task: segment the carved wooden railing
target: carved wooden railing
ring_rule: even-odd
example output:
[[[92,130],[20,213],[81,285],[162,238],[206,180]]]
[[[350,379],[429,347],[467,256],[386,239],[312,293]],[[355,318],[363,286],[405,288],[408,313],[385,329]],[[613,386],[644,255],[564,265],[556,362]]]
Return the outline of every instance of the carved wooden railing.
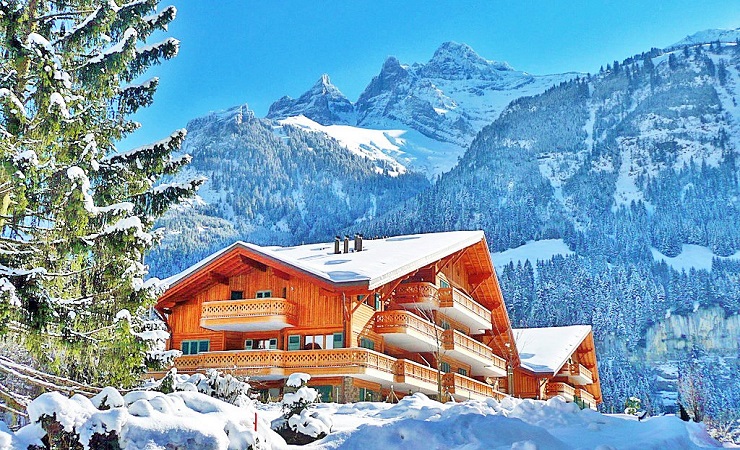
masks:
[[[175,366],[180,370],[193,371],[199,369],[215,368],[226,369],[249,369],[282,368],[286,369],[315,368],[361,367],[374,369],[391,374],[395,373],[397,359],[368,349],[360,348],[287,351],[277,350],[247,351],[242,350],[234,351],[208,352],[195,355],[181,356],[175,360]]]
[[[589,384],[593,383],[593,375],[591,371],[584,366],[578,363],[573,363],[571,364],[565,364],[558,373],[557,376],[566,377],[579,377],[584,378],[588,381],[582,384]]]
[[[438,373],[436,369],[416,363],[412,361],[404,359],[399,359],[396,364],[396,381],[401,382],[400,377],[412,378],[418,380],[436,385]]]
[[[390,310],[392,311],[375,312],[374,331],[379,334],[388,333],[405,333],[409,329],[414,330],[426,336],[435,342],[439,338],[441,346],[442,335],[444,330],[430,322],[410,312],[401,310]]]
[[[491,311],[481,305],[459,289],[451,287],[439,289],[439,305],[443,308],[452,308],[454,307],[463,309],[489,323],[491,322]]]
[[[433,283],[427,282],[414,282],[412,283],[403,283],[397,286],[394,292],[394,300],[400,304],[406,304],[413,303],[426,304],[436,309],[439,305],[438,294],[438,288]]]
[[[554,396],[560,395],[566,398],[566,400],[571,401],[573,400],[575,393],[575,388],[566,383],[560,382],[549,382],[547,385],[547,398],[556,397]]]
[[[283,353],[283,366],[287,369],[305,368],[308,367],[314,368],[345,367],[355,366],[375,369],[384,372],[393,374],[395,371],[396,358],[369,349],[359,348],[347,348],[345,349],[290,351]]]
[[[201,319],[243,318],[273,316],[286,316],[286,320],[294,322],[297,314],[297,302],[280,298],[261,298],[255,299],[225,300],[206,302],[202,304]]]
[[[470,393],[495,398],[499,400],[506,396],[504,393],[494,390],[493,386],[486,383],[472,379],[454,372],[443,374],[443,384],[448,390],[450,392],[464,397]]]
[[[594,407],[596,406],[595,397],[594,399],[593,395],[586,390],[587,389],[576,389],[575,391],[575,395],[576,395],[584,401],[590,405],[588,406]]]

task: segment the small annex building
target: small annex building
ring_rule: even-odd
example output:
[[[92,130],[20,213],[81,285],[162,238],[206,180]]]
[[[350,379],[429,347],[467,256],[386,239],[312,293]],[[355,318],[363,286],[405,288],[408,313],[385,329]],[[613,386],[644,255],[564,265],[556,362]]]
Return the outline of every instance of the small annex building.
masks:
[[[167,288],[154,307],[166,321],[170,332],[169,348],[181,350],[183,355],[174,361],[179,373],[191,373],[212,368],[236,375],[249,375],[250,383],[266,397],[278,397],[285,380],[292,372],[306,372],[312,376],[309,384],[318,389],[324,401],[380,400],[418,392],[454,400],[496,398],[518,394],[515,379],[520,362],[517,346],[483,231],[454,231],[364,240],[360,235],[333,242],[286,247],[261,246],[245,242],[234,243],[164,281]]]
[[[575,325],[571,326],[518,329],[513,330],[521,362],[520,366],[514,369],[514,385],[518,396],[526,398],[547,399],[560,395],[568,401],[572,401],[593,409],[602,401],[592,329],[590,325]]]

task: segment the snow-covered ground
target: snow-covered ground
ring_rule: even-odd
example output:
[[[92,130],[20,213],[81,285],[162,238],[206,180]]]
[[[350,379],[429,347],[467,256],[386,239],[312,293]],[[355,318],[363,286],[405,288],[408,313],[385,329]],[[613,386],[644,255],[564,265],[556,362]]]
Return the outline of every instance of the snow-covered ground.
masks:
[[[175,444],[199,450],[216,449],[241,449],[256,439],[260,448],[353,449],[467,449],[690,449],[720,447],[707,433],[701,424],[683,422],[674,416],[660,416],[639,421],[632,415],[604,415],[588,409],[584,410],[559,398],[543,401],[511,399],[440,404],[419,393],[405,398],[397,404],[363,402],[352,404],[329,403],[316,405],[316,409],[331,417],[334,425],[331,433],[323,439],[302,447],[285,445],[266,425],[283,413],[279,404],[257,405],[257,434],[252,433],[255,408],[235,407],[195,392],[173,394],[129,393],[122,404],[105,411],[97,411],[89,400],[77,398],[70,400],[58,394],[46,397],[32,409],[34,414],[58,412],[64,426],[77,428],[83,436],[105,429],[117,429],[124,449],[156,450],[170,448]],[[18,449],[39,439],[39,427],[31,424],[14,434],[0,423],[0,450]]]
[[[712,267],[712,262],[713,258],[740,260],[740,251],[727,257],[722,257],[715,255],[708,247],[689,244],[683,244],[681,253],[674,257],[669,257],[663,254],[655,248],[651,248],[653,259],[657,261],[664,261],[675,270],[679,271],[684,270],[688,271],[692,268],[699,270],[705,270],[710,271]]]
[[[491,253],[491,257],[495,267],[499,270],[512,261],[516,264],[519,261],[523,262],[529,260],[535,266],[537,261],[542,261],[551,259],[554,255],[561,255],[565,256],[575,254],[567,246],[562,239],[545,239],[547,240],[530,241],[523,245],[518,247],[500,252]]]

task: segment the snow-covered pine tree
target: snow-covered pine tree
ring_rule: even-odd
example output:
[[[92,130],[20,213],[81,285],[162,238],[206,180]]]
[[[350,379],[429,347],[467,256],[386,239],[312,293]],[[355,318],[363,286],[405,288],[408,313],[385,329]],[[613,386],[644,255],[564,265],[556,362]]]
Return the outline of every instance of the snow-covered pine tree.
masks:
[[[171,155],[186,136],[182,129],[159,142],[123,153],[116,148],[116,143],[139,126],[126,117],[151,103],[159,80],[155,78],[133,85],[148,67],[177,55],[179,42],[171,38],[149,46],[145,40],[156,30],[165,30],[177,11],[171,6],[157,10],[159,0],[67,0],[61,1],[9,0],[0,3],[0,187],[9,193],[0,224],[0,331],[23,341],[46,369],[88,383],[128,386],[137,380],[148,345],[137,315],[154,301],[156,284],[143,281],[147,268],[141,263],[144,254],[158,239],[152,228],[155,219],[171,205],[193,194],[202,180],[164,184],[161,179],[178,171],[190,159]]]

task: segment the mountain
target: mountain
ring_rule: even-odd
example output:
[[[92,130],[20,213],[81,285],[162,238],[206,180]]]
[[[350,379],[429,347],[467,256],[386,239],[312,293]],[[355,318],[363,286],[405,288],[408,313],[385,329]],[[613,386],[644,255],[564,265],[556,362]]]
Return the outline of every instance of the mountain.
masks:
[[[740,106],[740,45],[713,43],[666,52],[655,50],[607,65],[602,73],[569,81],[536,96],[520,98],[510,103],[495,121],[480,132],[455,168],[441,177],[436,184],[388,214],[350,230],[387,234],[483,228],[494,252],[557,239],[569,250],[546,261],[508,264],[498,270],[513,326],[531,327],[593,323],[607,405],[618,408],[630,394],[650,399],[655,409],[662,408],[657,369],[662,367],[645,337],[658,335],[669,317],[686,317],[704,309],[718,308],[728,316],[740,314],[740,183]],[[697,336],[682,318],[670,326],[672,347],[683,351],[694,346],[707,346],[706,339],[718,342],[710,346],[718,358],[737,359],[740,347],[736,338],[725,346],[724,324],[702,328],[709,336]],[[708,254],[704,263],[689,255]]]
[[[685,46],[694,46],[700,44],[708,44],[716,42],[725,43],[736,43],[740,38],[740,28],[730,30],[724,29],[710,29],[701,31],[688,36],[685,38],[670,46],[666,47],[665,51],[671,51],[683,48]]]
[[[322,125],[345,124],[354,124],[354,106],[337,87],[332,84],[328,75],[324,74],[311,89],[295,100],[286,95],[271,105],[267,118],[278,119],[303,115]]]
[[[244,105],[193,120],[188,124],[188,135],[182,150],[191,155],[192,160],[182,177],[204,176],[208,179],[199,192],[196,202],[186,207],[170,212],[158,223],[166,231],[160,245],[147,256],[151,275],[163,277],[180,271],[216,250],[239,239],[262,244],[287,245],[330,238],[350,225],[368,220],[428,187],[429,183],[423,175],[412,173],[398,173],[385,167],[383,161],[374,161],[353,153],[332,138],[268,119],[258,118]]]
[[[358,145],[376,150],[395,160],[405,169],[424,172],[431,177],[451,169],[478,132],[486,125],[493,121],[510,101],[522,96],[538,94],[552,86],[576,77],[576,73],[536,76],[511,68],[507,63],[486,60],[465,44],[448,42],[441,45],[426,64],[403,65],[396,57],[389,57],[384,63],[378,75],[373,78],[354,104],[350,103],[325,75],[308,91],[295,100],[284,97],[273,104],[266,117],[271,119],[301,121],[296,117],[303,116],[324,127],[339,125],[351,126],[358,129],[354,134],[371,138]],[[388,146],[380,143],[362,130],[370,130],[391,135],[394,139]],[[327,133],[341,141],[341,135],[353,130],[322,129],[313,125],[312,130]]]

